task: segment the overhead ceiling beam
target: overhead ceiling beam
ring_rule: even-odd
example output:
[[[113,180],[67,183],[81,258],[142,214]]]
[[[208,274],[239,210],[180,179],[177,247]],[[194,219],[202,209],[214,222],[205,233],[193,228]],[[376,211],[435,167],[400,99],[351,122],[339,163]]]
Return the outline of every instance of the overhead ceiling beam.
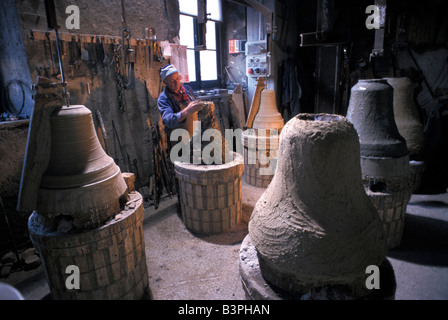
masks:
[[[273,33],[273,19],[274,15],[272,11],[261,3],[256,0],[226,0],[228,1],[246,6],[251,8],[261,13],[266,19],[267,28],[266,29],[266,33],[270,34]]]

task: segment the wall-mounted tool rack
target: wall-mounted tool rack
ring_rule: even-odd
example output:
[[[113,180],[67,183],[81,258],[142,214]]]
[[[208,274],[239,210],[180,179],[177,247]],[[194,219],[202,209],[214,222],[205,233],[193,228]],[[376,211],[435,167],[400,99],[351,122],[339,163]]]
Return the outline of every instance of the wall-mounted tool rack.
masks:
[[[71,42],[74,36],[76,41],[81,41],[84,43],[96,43],[98,38],[105,41],[106,44],[121,44],[123,38],[120,36],[101,35],[89,34],[65,33],[61,32],[59,34],[59,40]],[[47,35],[48,33],[51,41],[55,41],[55,34],[48,31],[36,30],[30,30],[30,39],[37,40],[48,41]],[[142,45],[145,46],[150,46],[155,40],[146,39],[142,38],[132,38],[132,36],[129,40],[129,44],[132,46]]]

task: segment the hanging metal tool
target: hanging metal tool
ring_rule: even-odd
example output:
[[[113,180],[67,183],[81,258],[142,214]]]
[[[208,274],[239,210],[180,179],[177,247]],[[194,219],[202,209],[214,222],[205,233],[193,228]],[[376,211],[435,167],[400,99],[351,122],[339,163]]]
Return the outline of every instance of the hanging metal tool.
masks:
[[[122,45],[120,45],[114,44],[114,50],[113,57],[115,65],[114,66],[114,71],[117,81],[118,99],[119,107],[119,111],[123,114],[126,108],[126,102],[123,89],[124,89],[123,79],[121,71],[121,63],[122,57],[120,53]]]
[[[149,28],[145,28],[145,57],[148,73],[150,70],[150,69],[152,61],[152,45],[151,41]],[[147,46],[147,50],[146,48]]]
[[[49,49],[50,53],[50,57],[52,68],[52,77],[53,77],[57,76],[57,72],[55,71],[54,58],[53,54],[52,45],[50,37],[50,33],[48,32],[45,33],[45,34],[48,41]]]
[[[123,58],[123,88],[128,89],[134,88],[135,84],[134,68],[135,60],[135,51],[130,46],[130,42],[131,34],[130,30],[127,25],[124,0],[121,0],[122,14],[122,24],[121,33],[122,37],[121,50],[121,54]]]
[[[109,66],[110,62],[111,63],[109,58],[108,55],[108,45],[106,45],[105,39],[103,35],[101,38],[101,39],[103,50],[104,55],[103,64],[105,66]]]
[[[69,94],[67,90],[66,85],[64,73],[62,60],[61,53],[59,45],[59,39],[58,34],[56,14],[54,2],[53,0],[45,0],[45,7],[47,18],[47,25],[49,29],[54,29],[55,33],[56,45],[60,69],[61,79],[63,85],[63,89],[64,95],[66,102],[66,106],[69,107],[70,106],[69,99]]]
[[[124,87],[127,89],[131,89],[134,88],[135,84],[134,66],[136,61],[136,53],[134,49],[129,48],[127,51],[128,55],[128,60],[129,68],[128,72],[127,81]]]

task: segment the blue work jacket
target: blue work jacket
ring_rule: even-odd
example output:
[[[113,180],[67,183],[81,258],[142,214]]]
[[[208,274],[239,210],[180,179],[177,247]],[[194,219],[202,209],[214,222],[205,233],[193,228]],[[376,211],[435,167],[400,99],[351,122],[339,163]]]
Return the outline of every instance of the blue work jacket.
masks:
[[[186,123],[186,119],[185,119],[179,123],[178,120],[181,116],[181,109],[178,103],[174,99],[168,88],[165,88],[158,98],[158,108],[160,112],[163,122],[168,129],[174,129],[180,125]],[[188,95],[193,99],[195,96],[192,88],[187,85],[183,85]]]

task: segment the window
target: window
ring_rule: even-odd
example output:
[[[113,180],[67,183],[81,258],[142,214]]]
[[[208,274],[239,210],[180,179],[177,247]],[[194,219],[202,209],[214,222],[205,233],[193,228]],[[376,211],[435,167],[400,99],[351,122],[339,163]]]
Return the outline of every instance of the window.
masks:
[[[219,72],[221,63],[220,54],[220,24],[222,20],[221,5],[221,0],[206,0],[207,21],[205,26],[206,30],[205,39],[206,46],[205,50],[194,50],[200,43],[201,36],[199,33],[200,28],[198,21],[198,5],[196,0],[179,0],[180,18],[180,32],[179,30],[180,45],[187,45],[187,57],[190,81],[189,85],[195,89],[203,89],[218,86]]]

